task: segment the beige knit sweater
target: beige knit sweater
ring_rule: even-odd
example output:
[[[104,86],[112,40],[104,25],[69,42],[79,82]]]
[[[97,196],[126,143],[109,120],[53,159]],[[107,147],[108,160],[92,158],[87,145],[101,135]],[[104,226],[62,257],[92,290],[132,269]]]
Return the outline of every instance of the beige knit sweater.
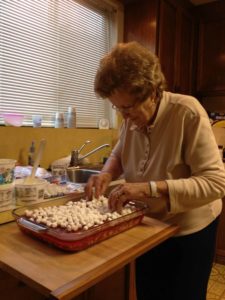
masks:
[[[147,128],[145,132],[137,130],[129,119],[124,121],[121,131],[120,137],[112,153],[121,160],[124,172],[124,176],[127,182],[143,182],[153,180],[166,180],[168,185],[171,208],[171,212],[163,214],[163,219],[173,218],[173,222],[177,223],[180,227],[180,231],[177,235],[183,235],[195,232],[205,227],[210,223],[220,214],[222,206],[221,198],[225,196],[225,172],[211,126],[206,112],[197,100],[193,97],[179,94],[175,94],[168,92],[164,92],[154,124]],[[159,205],[160,199],[154,199],[155,203]]]

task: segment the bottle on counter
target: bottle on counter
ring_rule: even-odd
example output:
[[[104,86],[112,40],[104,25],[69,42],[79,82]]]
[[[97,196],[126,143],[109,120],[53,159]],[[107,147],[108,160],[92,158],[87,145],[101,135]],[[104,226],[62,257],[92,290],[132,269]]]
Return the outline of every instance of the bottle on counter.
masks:
[[[225,148],[223,148],[223,162],[225,165]]]
[[[218,147],[220,154],[222,161],[223,159],[223,145],[218,145]]]
[[[29,149],[28,156],[28,164],[29,166],[33,166],[34,162],[35,150],[35,145],[33,140]]]
[[[74,107],[70,107],[68,108],[67,121],[67,128],[76,128],[76,108]]]
[[[55,128],[64,128],[64,117],[63,113],[57,112],[56,111],[55,118]]]

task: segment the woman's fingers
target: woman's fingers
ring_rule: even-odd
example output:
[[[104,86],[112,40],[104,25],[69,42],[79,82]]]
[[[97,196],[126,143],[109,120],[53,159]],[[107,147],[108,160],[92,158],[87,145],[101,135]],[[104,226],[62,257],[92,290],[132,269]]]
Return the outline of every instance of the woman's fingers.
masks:
[[[85,193],[87,197],[88,200],[91,200],[95,195],[95,198],[99,198],[100,195],[104,194],[111,180],[111,174],[107,173],[101,173],[97,175],[92,175],[89,179],[85,187]]]
[[[123,207],[127,201],[128,200],[126,195],[123,191],[123,187],[122,189],[121,186],[118,186],[110,193],[109,198],[109,207],[112,211],[116,211],[121,212]]]
[[[92,176],[95,176],[93,175],[89,178],[89,179],[87,183],[84,188],[85,193],[88,200],[91,200],[93,197],[93,188],[95,185],[95,180]]]
[[[127,183],[121,184],[115,187],[108,196],[109,200],[109,207],[112,211],[116,211],[120,212],[125,204],[130,200],[140,200],[148,196],[149,190],[148,183],[144,182],[140,183]],[[104,194],[112,178],[110,173],[99,173],[101,174],[91,176],[85,188],[85,190],[88,200],[91,200],[94,195],[97,199],[98,197]]]

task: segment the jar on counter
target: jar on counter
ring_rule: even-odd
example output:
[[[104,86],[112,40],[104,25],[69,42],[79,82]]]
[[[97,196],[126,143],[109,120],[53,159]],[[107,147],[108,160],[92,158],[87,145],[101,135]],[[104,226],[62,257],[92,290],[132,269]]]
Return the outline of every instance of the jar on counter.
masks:
[[[35,144],[33,140],[29,149],[28,156],[28,164],[29,166],[33,166],[34,162],[35,150]]]
[[[218,147],[220,154],[222,161],[223,159],[223,145],[218,145]]]
[[[67,128],[76,128],[76,108],[74,107],[70,107],[68,108],[67,121]]]
[[[64,128],[64,117],[63,113],[57,112],[56,111],[55,120],[55,128]]]

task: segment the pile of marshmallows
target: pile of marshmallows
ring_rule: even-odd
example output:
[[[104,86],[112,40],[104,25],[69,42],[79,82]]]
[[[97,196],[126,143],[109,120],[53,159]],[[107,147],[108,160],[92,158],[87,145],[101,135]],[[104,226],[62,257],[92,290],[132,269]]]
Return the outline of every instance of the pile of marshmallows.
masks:
[[[94,198],[92,201],[87,201],[83,199],[74,202],[70,201],[64,205],[58,206],[39,207],[33,210],[26,210],[25,215],[29,220],[35,222],[39,224],[44,224],[49,227],[56,228],[62,228],[69,232],[73,231],[82,230],[86,230],[104,223],[104,222],[113,220],[125,215],[132,213],[136,209],[128,204],[123,208],[121,213],[115,212],[111,212],[108,207],[108,200],[105,196],[100,196],[99,199]]]

